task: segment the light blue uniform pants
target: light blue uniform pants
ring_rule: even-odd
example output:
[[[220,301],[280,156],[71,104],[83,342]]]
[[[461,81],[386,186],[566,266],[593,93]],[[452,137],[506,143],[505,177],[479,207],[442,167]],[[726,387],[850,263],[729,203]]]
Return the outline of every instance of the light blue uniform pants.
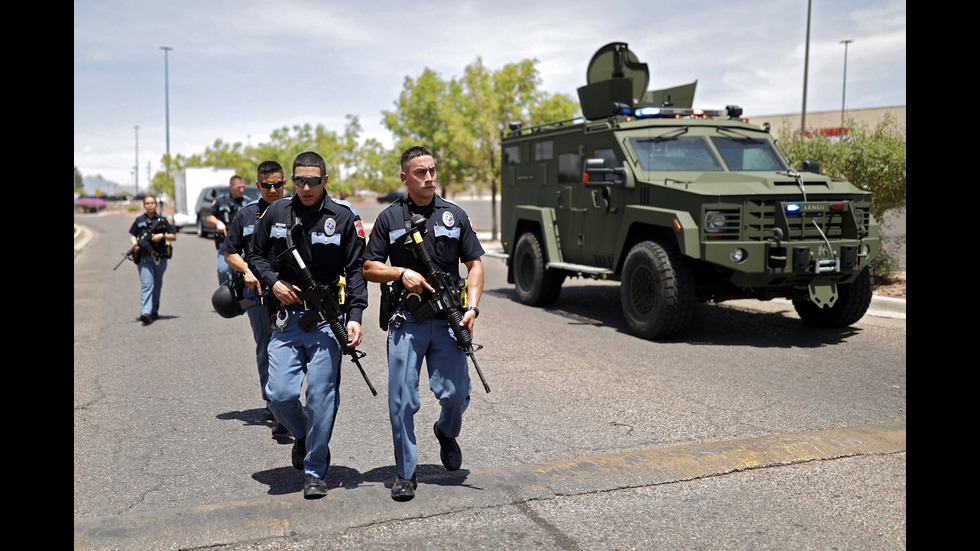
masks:
[[[228,279],[230,277],[233,270],[227,263],[225,259],[223,250],[219,249],[217,253],[217,276],[219,285],[223,285]]]
[[[308,333],[298,326],[301,316],[310,314],[302,311],[291,311],[289,320],[283,332],[274,327],[270,333],[268,381],[266,391],[273,414],[296,438],[306,438],[305,473],[324,478],[330,463],[329,443],[340,401],[340,362],[342,358],[342,351],[328,324],[322,323]],[[302,405],[299,398],[305,374],[306,380],[306,411]]]
[[[260,382],[261,395],[268,408],[269,404],[266,389],[268,380],[269,358],[268,347],[270,339],[270,331],[265,307],[260,305],[250,308],[246,311],[251,327],[255,344],[255,349],[257,368]],[[257,294],[246,286],[243,295],[244,299],[252,298]]]
[[[148,315],[157,315],[159,310],[161,292],[164,273],[167,267],[167,258],[159,259],[159,263],[156,263],[150,255],[145,255],[138,264],[138,270],[141,283],[141,302],[140,313]]]
[[[471,388],[466,355],[459,347],[446,320],[433,318],[416,323],[408,313],[400,327],[395,327],[395,323],[390,323],[388,339],[389,391],[389,412],[392,430],[396,468],[400,477],[410,479],[417,469],[418,451],[415,433],[414,416],[420,408],[419,383],[422,362],[425,358],[429,379],[429,386],[441,405],[441,411],[438,423],[440,430],[447,436],[455,438],[460,434],[463,414],[469,405]]]

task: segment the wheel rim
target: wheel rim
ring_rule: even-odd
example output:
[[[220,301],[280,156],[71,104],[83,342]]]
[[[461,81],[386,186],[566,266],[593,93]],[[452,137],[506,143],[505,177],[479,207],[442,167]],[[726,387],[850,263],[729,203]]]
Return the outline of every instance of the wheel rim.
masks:
[[[652,271],[645,267],[641,267],[636,269],[630,279],[630,287],[629,289],[630,301],[634,310],[641,315],[646,315],[653,311],[654,307],[654,279]]]

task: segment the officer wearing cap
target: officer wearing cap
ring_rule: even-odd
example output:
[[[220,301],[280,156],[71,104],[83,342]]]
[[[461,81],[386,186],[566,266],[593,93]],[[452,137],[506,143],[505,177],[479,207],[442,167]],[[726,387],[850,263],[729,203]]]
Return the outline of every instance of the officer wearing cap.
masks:
[[[303,152],[293,161],[294,196],[277,201],[267,208],[257,224],[247,259],[259,281],[271,290],[279,304],[269,343],[269,377],[266,390],[272,412],[295,438],[292,454],[293,467],[304,471],[304,497],[311,499],[325,496],[328,488],[324,479],[330,463],[329,443],[339,402],[340,365],[343,351],[327,322],[321,322],[310,331],[304,331],[300,324],[305,316],[315,315],[301,297],[307,284],[301,274],[282,256],[292,243],[316,282],[325,285],[336,285],[344,278],[346,282],[346,328],[349,348],[360,345],[362,312],[367,305],[367,293],[361,270],[364,245],[364,233],[360,217],[348,203],[331,198],[324,190],[328,177],[324,160],[316,152]],[[299,397],[306,374],[306,410],[301,403]]]
[[[227,230],[227,235],[223,245],[225,262],[233,270],[243,274],[245,289],[241,298],[247,299],[263,294],[262,286],[244,259],[251,242],[258,219],[272,203],[282,198],[282,193],[285,183],[281,165],[275,161],[266,161],[258,165],[256,186],[260,194],[260,199],[252,202],[239,209]],[[253,334],[260,385],[261,395],[265,404],[265,413],[266,419],[273,422],[273,434],[281,434],[286,432],[285,427],[275,419],[270,408],[266,390],[269,363],[268,348],[270,334],[269,319],[265,308],[255,307],[246,310]]]
[[[462,462],[462,454],[456,440],[461,430],[463,414],[469,404],[471,388],[466,354],[458,345],[446,319],[421,313],[434,288],[425,280],[428,270],[422,260],[416,258],[405,240],[411,217],[417,214],[425,218],[426,233],[423,240],[430,253],[435,268],[458,277],[460,262],[467,267],[466,283],[467,307],[460,322],[472,334],[479,311],[478,306],[483,286],[482,248],[465,212],[457,205],[436,195],[436,168],[432,153],[424,147],[416,146],[405,151],[401,158],[401,178],[407,189],[407,197],[394,202],[380,214],[373,228],[364,257],[364,277],[369,281],[386,284],[393,282],[393,295],[398,302],[388,328],[389,410],[397,474],[391,492],[393,500],[413,499],[417,485],[416,471],[418,451],[414,429],[414,415],[420,409],[419,380],[422,361],[426,360],[430,388],[440,402],[441,413],[432,430],[439,443],[441,461],[448,470],[458,470]]]

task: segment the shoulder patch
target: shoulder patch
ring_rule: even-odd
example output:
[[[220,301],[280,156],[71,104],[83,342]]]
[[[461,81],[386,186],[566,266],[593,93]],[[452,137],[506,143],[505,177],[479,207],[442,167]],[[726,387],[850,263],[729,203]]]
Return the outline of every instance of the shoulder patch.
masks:
[[[359,238],[365,239],[365,233],[361,219],[355,219],[354,225],[357,234]]]

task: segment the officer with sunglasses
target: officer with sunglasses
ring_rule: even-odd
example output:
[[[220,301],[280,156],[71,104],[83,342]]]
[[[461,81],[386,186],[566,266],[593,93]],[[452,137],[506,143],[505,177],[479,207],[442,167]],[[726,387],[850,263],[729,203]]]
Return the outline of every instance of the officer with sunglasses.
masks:
[[[334,286],[345,280],[345,294],[347,346],[352,348],[360,345],[362,314],[367,305],[367,292],[361,270],[365,238],[361,219],[349,203],[331,198],[324,189],[328,178],[324,160],[316,152],[303,152],[293,162],[294,196],[274,202],[258,220],[247,259],[261,283],[272,291],[279,304],[269,343],[269,377],[266,390],[272,412],[295,438],[292,453],[293,467],[304,471],[304,497],[311,499],[325,496],[328,488],[324,478],[330,463],[329,443],[339,403],[340,367],[343,351],[328,323],[324,320],[306,332],[301,325],[303,318],[317,314],[300,296],[309,285],[284,254],[293,245],[315,281],[320,285]],[[306,410],[298,399],[306,377]]]
[[[228,266],[233,270],[243,274],[246,288],[242,298],[247,299],[263,293],[261,284],[248,265],[245,260],[258,219],[272,203],[282,198],[285,182],[281,165],[275,161],[265,161],[258,166],[256,186],[261,198],[248,204],[238,211],[227,230],[227,236],[224,243],[224,258]],[[272,434],[282,434],[286,432],[285,427],[276,420],[269,407],[270,402],[266,390],[268,379],[268,347],[270,335],[269,321],[265,308],[256,307],[246,310],[252,330],[262,397],[265,403],[265,419],[273,422]]]

